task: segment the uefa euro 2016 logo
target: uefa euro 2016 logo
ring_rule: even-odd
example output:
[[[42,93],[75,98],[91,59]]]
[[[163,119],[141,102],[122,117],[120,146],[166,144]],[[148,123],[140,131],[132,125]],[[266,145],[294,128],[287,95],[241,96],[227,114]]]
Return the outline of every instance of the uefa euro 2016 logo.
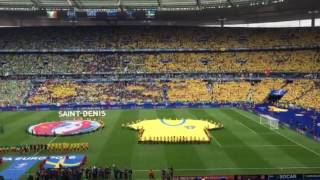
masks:
[[[36,125],[31,126],[28,128],[28,132],[34,135],[41,136],[65,136],[81,134],[88,133],[96,130],[102,127],[103,126],[102,121],[84,120],[65,120],[63,121],[57,121],[41,123]]]
[[[59,118],[64,119],[50,122],[45,122],[30,126],[29,126],[27,130],[30,134],[38,136],[66,136],[82,134],[89,133],[97,130],[104,127],[104,122],[101,120],[90,120],[86,118],[98,117],[102,117],[106,116],[106,115],[105,111],[101,110],[85,110],[81,111],[75,110],[77,111],[60,111],[58,112]],[[75,120],[71,119],[75,118]]]

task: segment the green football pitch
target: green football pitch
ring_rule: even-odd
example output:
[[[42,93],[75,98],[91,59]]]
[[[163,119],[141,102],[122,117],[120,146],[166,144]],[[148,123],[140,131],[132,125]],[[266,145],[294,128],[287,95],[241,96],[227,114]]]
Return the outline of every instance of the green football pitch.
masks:
[[[260,125],[258,116],[252,113],[233,108],[221,108],[217,109],[187,109],[135,110],[107,110],[104,118],[105,128],[91,134],[68,137],[34,137],[26,133],[26,127],[30,124],[43,121],[54,121],[59,119],[57,111],[26,112],[0,112],[0,124],[4,125],[4,134],[0,134],[0,145],[11,145],[56,142],[88,142],[90,146],[89,151],[85,152],[88,157],[88,161],[87,166],[110,166],[113,164],[120,168],[133,168],[136,179],[144,179],[147,175],[149,169],[159,170],[164,168],[173,167],[176,175],[205,175],[238,174],[311,173],[320,172],[320,143],[315,141],[287,128],[281,128],[277,130],[271,130],[267,127]],[[217,121],[224,125],[223,129],[210,131],[213,138],[210,144],[137,144],[137,132],[121,127],[123,123],[146,119],[154,119],[156,118],[182,118],[205,119]],[[48,155],[47,152],[40,152],[39,155]],[[37,166],[31,170],[35,171]],[[158,179],[160,173],[157,171]]]

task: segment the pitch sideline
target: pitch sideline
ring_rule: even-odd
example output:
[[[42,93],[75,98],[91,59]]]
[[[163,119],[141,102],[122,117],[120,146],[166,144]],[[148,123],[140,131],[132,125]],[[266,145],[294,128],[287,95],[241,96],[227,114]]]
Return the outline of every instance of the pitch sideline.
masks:
[[[278,169],[282,170],[299,169],[320,169],[320,167],[264,167],[266,168],[260,167],[262,168],[217,168],[199,169],[174,169],[174,171],[212,171],[229,170],[280,170]],[[151,170],[139,169],[141,170],[133,170],[136,172],[146,172]],[[160,170],[152,170],[155,171],[162,171]]]

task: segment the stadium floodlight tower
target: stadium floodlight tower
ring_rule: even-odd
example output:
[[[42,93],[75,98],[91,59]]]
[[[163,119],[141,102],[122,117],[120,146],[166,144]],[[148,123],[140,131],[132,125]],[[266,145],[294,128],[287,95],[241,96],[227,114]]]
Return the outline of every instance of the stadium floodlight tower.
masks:
[[[264,114],[260,114],[260,124],[263,125],[267,126],[271,129],[273,130],[278,129],[279,129],[279,120],[269,115]]]

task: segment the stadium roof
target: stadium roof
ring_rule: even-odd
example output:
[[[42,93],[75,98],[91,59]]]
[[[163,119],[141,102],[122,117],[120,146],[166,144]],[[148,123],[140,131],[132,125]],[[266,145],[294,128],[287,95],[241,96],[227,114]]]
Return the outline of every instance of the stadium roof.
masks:
[[[20,27],[29,26],[51,26],[88,25],[144,25],[187,26],[219,26],[223,23],[226,25],[232,25],[286,21],[307,20],[320,18],[320,0],[0,0],[0,27],[16,26]]]
[[[16,7],[25,8],[29,8],[33,7],[40,8],[68,8],[72,7],[82,9],[90,9],[94,8],[98,9],[107,8],[118,8],[122,7],[129,8],[144,8],[179,7],[214,7],[219,8],[228,7],[251,6],[268,4],[282,2],[285,0],[0,0],[0,7],[4,8],[7,7],[11,7],[18,8]]]

